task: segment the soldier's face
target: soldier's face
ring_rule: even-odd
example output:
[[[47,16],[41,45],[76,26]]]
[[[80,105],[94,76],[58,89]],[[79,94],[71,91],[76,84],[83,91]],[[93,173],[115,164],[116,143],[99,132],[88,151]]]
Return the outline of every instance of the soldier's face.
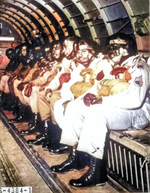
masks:
[[[85,49],[80,49],[82,50],[79,49],[76,54],[76,58],[82,63],[87,63],[89,61],[90,57],[90,55],[89,50]]]
[[[111,59],[115,64],[120,62],[122,57],[125,56],[129,55],[128,54],[127,49],[123,47],[120,45],[118,45],[120,46],[116,49],[110,51],[110,57]]]
[[[62,52],[66,57],[70,55],[73,50],[73,42],[71,41],[65,40],[63,44],[63,51]]]
[[[24,46],[22,48],[22,55],[25,56],[26,56],[27,52],[27,48],[28,47]]]
[[[55,59],[59,59],[61,55],[61,45],[60,44],[56,44],[53,46],[52,53],[52,57]]]

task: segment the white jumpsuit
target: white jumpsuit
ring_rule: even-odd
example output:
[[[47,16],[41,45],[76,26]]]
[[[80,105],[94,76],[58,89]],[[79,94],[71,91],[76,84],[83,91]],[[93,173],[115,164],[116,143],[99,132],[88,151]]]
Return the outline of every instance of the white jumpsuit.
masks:
[[[121,93],[111,96],[103,97],[102,104],[97,104],[87,107],[83,104],[83,101],[79,101],[80,106],[73,108],[71,114],[71,105],[67,107],[65,115],[64,124],[62,130],[61,143],[67,144],[72,146],[78,142],[77,150],[86,152],[93,156],[97,158],[102,159],[103,155],[103,151],[105,143],[106,134],[108,130],[123,130],[131,128],[134,129],[143,129],[147,125],[150,120],[150,101],[149,97],[150,81],[150,68],[142,58],[136,65],[133,61],[136,56],[130,58],[122,64],[127,67],[131,77],[129,88]]]

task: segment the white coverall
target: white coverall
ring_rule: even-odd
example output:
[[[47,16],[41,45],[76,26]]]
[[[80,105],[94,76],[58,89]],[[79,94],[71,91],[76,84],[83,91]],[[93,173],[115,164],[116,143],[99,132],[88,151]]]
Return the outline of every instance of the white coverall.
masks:
[[[72,146],[78,142],[77,150],[86,152],[93,156],[102,160],[103,152],[107,130],[123,130],[131,128],[134,129],[143,129],[147,125],[150,120],[150,100],[149,96],[150,82],[150,68],[142,58],[136,65],[133,61],[136,56],[130,58],[122,64],[127,67],[131,77],[129,88],[121,93],[115,95],[103,97],[102,104],[95,104],[89,107],[85,106],[80,100],[80,105],[76,108],[68,106],[65,114],[64,124],[62,130],[61,143],[67,144]]]
[[[85,93],[81,96],[74,100],[74,96],[71,91],[70,88],[75,82],[82,81],[83,79],[83,78],[80,74],[80,72],[86,68],[82,65],[79,65],[76,70],[75,69],[71,76],[71,80],[67,83],[64,83],[61,92],[61,96],[62,98],[55,103],[54,110],[54,114],[56,122],[59,126],[60,128],[64,128],[64,127],[69,129],[70,125],[69,122],[66,123],[64,115],[64,108],[62,104],[67,101],[72,101],[68,103],[66,111],[69,114],[74,112],[74,110],[80,111],[82,105],[85,106],[83,102],[83,97],[85,94]],[[96,77],[99,72],[103,71],[104,75],[103,79],[109,79],[114,77],[110,74],[110,73],[112,69],[112,61],[108,62],[108,60],[99,58],[95,58],[89,66],[90,69],[91,67],[94,71],[94,75],[95,81],[94,86],[90,89],[87,91],[94,94],[97,94],[97,83],[100,82],[96,80]]]

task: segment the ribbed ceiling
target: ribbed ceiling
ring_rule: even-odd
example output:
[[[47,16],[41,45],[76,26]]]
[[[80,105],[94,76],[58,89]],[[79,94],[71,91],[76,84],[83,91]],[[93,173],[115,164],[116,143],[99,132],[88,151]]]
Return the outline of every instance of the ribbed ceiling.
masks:
[[[43,36],[46,42],[48,41],[51,42],[54,40],[58,40],[70,35],[74,35],[85,38],[94,40],[96,43],[101,44],[105,38],[109,36],[118,32],[123,32],[127,34],[135,34],[135,24],[137,20],[140,16],[144,18],[148,17],[149,13],[149,0],[0,0],[0,20],[1,36],[15,36],[15,40],[25,41],[29,41],[29,37],[32,30],[35,29],[39,31]]]

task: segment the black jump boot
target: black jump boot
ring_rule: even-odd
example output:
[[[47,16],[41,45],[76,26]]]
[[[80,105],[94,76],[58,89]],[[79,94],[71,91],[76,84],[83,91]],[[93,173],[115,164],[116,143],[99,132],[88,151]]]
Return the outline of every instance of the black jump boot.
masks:
[[[69,151],[69,147],[66,145],[64,145],[60,144],[60,141],[62,130],[57,124],[53,124],[51,120],[49,120],[48,123],[48,129],[49,127],[48,134],[49,142],[48,146],[43,146],[44,149],[49,151],[51,155],[52,154],[61,154]]]
[[[61,144],[60,143],[58,147],[54,146],[56,147],[52,147],[48,149],[51,155],[52,154],[61,154],[65,153],[69,151],[69,146]],[[50,145],[49,144],[49,146],[50,146]]]
[[[19,101],[18,102],[18,103],[15,108],[15,110],[16,118],[13,119],[9,119],[9,123],[14,123],[27,122],[31,120],[32,112],[30,106],[24,104]]]
[[[39,113],[37,112],[38,113],[33,113],[33,118],[32,119],[28,124],[29,130],[31,128],[35,128],[41,121],[41,118]],[[33,129],[31,129],[31,130],[32,130]]]
[[[89,155],[86,153],[78,151],[76,151],[76,146],[74,146],[67,160],[62,163],[63,164],[52,166],[51,169],[52,171],[58,173],[65,173],[75,169],[80,170],[85,168],[85,166],[89,165]]]
[[[78,179],[74,179],[70,180],[69,184],[74,187],[78,188],[87,187],[91,187],[96,185],[98,186],[102,185],[101,186],[105,185],[105,184],[107,180],[107,162],[103,161],[105,160],[98,159],[92,156],[90,156],[90,162],[89,169],[82,177]]]
[[[49,143],[47,135],[49,127],[48,129],[48,126],[47,121],[42,121],[39,128],[40,130],[40,134],[36,136],[36,139],[34,140],[28,140],[27,143],[30,144],[37,145],[41,145],[46,146],[47,144],[48,143]]]
[[[47,149],[49,146],[50,140],[49,136],[49,132],[50,128],[49,129],[48,121],[45,121],[45,122],[44,126],[45,124],[44,129],[44,134],[43,134],[45,138],[43,139],[42,143],[42,147],[47,150]]]
[[[74,179],[70,180],[69,184],[74,187],[79,188],[91,187],[97,185],[105,185],[106,181],[108,180],[107,175],[107,165],[108,161],[107,150],[109,146],[108,139],[109,141],[109,135],[110,131],[108,131],[106,136],[104,150],[104,154],[102,159],[99,159],[92,156],[88,154],[89,156],[90,162],[89,166],[89,170],[82,176],[78,179]]]
[[[18,104],[19,98],[10,93],[5,93],[1,91],[0,92],[0,108],[4,109],[2,110],[13,111],[14,116],[16,111],[16,110],[18,106]]]
[[[41,118],[39,113],[33,113],[32,116],[32,118],[33,116],[32,121],[31,120],[28,124],[28,128],[29,129],[20,131],[20,134],[23,135],[29,135],[33,134],[37,132],[40,132],[41,122]]]
[[[3,93],[4,92],[0,91],[0,108],[4,107],[3,106],[2,97],[3,99]]]
[[[2,91],[0,91],[0,108],[4,110],[8,110],[6,109],[8,108],[5,109],[5,107],[7,107],[7,103],[6,104],[7,99],[10,94],[5,93]]]

